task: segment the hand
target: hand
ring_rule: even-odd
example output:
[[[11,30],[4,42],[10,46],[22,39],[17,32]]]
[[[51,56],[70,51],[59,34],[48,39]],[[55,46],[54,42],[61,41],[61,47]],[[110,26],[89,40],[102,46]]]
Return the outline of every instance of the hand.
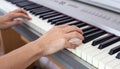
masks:
[[[28,15],[26,11],[22,9],[18,9],[16,10],[2,16],[0,16],[0,29],[5,29],[10,27],[14,25],[21,24],[23,23],[19,20],[14,20],[17,18],[23,18],[29,20],[31,19]]]
[[[79,28],[75,26],[61,25],[60,26],[56,26],[54,27],[40,38],[39,39],[35,41],[35,45],[40,46],[40,49],[41,47],[43,51],[42,52],[43,56],[49,55],[54,53],[65,48],[75,48],[79,45],[72,44],[68,41],[73,38],[77,38],[81,40],[85,39],[84,38],[82,35],[83,33],[80,28]]]

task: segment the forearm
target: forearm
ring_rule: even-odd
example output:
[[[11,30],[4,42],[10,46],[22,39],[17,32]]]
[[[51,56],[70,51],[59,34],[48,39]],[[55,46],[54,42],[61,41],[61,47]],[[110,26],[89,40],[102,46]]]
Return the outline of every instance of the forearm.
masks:
[[[41,57],[39,56],[45,56],[53,54],[65,48],[75,48],[80,45],[73,44],[69,42],[70,39],[77,38],[81,40],[85,39],[84,38],[82,35],[83,33],[81,32],[83,31],[78,28],[79,27],[74,26],[62,25],[60,26],[56,26],[54,27],[41,37],[33,42],[30,43],[10,53],[4,56],[0,57],[0,69],[24,69],[32,63],[39,58]]]
[[[27,67],[39,58],[40,58],[41,54],[40,56],[41,51],[38,45],[37,47],[33,42],[31,43],[30,43],[24,46],[9,53],[5,55],[0,57],[0,69],[25,69]]]

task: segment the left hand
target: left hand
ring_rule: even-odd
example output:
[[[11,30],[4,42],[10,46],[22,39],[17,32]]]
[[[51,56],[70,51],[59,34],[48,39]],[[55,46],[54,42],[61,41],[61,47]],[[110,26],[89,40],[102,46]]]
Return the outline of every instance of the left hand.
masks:
[[[17,18],[23,18],[29,20],[31,19],[28,15],[26,11],[22,9],[18,9],[14,11],[12,11],[2,16],[0,16],[0,29],[5,29],[15,25],[23,23],[19,20],[14,20]]]

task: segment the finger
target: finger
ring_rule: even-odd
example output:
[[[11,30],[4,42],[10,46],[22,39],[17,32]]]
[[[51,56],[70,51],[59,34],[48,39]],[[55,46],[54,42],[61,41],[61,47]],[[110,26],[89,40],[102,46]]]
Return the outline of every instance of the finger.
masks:
[[[71,47],[72,49],[76,49],[78,46],[79,45],[72,44]]]
[[[77,38],[81,40],[85,40],[84,39],[83,35],[78,32],[74,31],[76,32],[72,32],[65,35],[65,38],[68,40],[75,38]]]
[[[75,44],[72,44],[68,42],[66,45],[67,45],[67,48],[75,49],[77,49],[75,48],[79,46]]]
[[[71,26],[65,27],[64,30],[67,34],[68,33],[76,31],[80,33],[81,34],[83,34],[82,30],[79,28],[73,25]]]
[[[77,45],[72,44],[67,48],[76,49]]]
[[[64,28],[68,26],[67,24],[63,24],[63,25],[56,26],[60,28]]]
[[[69,40],[70,43],[78,45],[82,44],[82,40],[81,40],[77,38],[73,38]]]
[[[25,10],[21,8],[19,9],[14,10],[16,11],[10,12],[16,14],[20,14],[20,13],[25,15],[30,18],[27,19],[30,20],[31,20],[31,19]]]
[[[24,18],[29,20],[32,19],[28,16],[22,13],[16,13],[12,15],[11,18],[15,19],[16,18]]]
[[[16,13],[23,13],[27,15],[28,15],[26,11],[24,9],[20,8],[21,9],[16,9],[16,10],[12,12]]]
[[[9,26],[19,25],[17,24],[21,24],[23,23],[19,20],[16,20],[9,22],[8,26],[11,27]]]

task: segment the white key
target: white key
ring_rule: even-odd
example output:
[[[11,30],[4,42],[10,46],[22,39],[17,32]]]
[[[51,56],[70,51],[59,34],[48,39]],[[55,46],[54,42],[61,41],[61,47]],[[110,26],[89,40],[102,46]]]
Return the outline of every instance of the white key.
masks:
[[[85,60],[86,60],[86,56],[84,59],[84,55],[82,58],[82,52],[86,51],[85,50],[90,48],[93,41],[90,41],[90,42],[83,44],[76,48],[76,55],[77,55]],[[99,37],[98,36],[98,38],[99,38]],[[96,37],[96,39],[97,39],[97,38]],[[94,38],[94,40],[95,40],[95,39]]]
[[[39,32],[43,34],[50,30],[54,25],[51,25],[45,20],[40,19],[38,16],[35,16],[28,12],[29,16],[33,19],[29,21],[25,20],[22,21],[25,23],[30,27]],[[2,9],[7,12],[9,12],[19,8],[19,7],[16,6],[11,4],[11,3],[4,1],[1,0],[0,2],[2,2],[1,5],[2,3],[2,7],[0,7]],[[13,8],[8,8],[8,6],[11,7]]]
[[[119,64],[117,65],[112,69],[120,69],[120,64]],[[119,59],[119,61],[120,61],[120,60]]]
[[[77,56],[81,57],[82,53],[82,51],[83,51],[88,48],[89,48],[91,43],[92,43],[92,41],[85,44],[82,44],[78,47],[77,47],[75,52]]]
[[[82,44],[81,44],[75,49],[67,49],[70,51],[74,54],[78,56],[79,57],[80,57],[80,53],[77,51],[80,46],[84,46],[83,42]],[[80,28],[82,29],[90,27],[88,26],[84,26],[82,27]]]
[[[110,46],[103,49],[101,50],[106,50],[98,55],[95,55],[92,60],[93,60],[93,65],[96,67],[98,67],[99,61],[107,56],[105,54],[109,52],[110,50],[111,49],[119,45],[120,43],[120,42],[118,42]],[[95,52],[95,53],[100,52],[100,50],[96,51]]]
[[[74,54],[76,55],[76,51],[75,53],[76,49],[72,49],[68,48],[66,49],[68,50]]]
[[[93,52],[94,54],[94,50],[95,52],[98,48],[97,49],[98,46],[98,45],[94,47],[89,47],[91,48],[87,49],[83,52],[82,53],[82,58],[88,62],[92,64],[92,60],[90,60],[88,54],[91,54]],[[92,57],[91,55],[90,57]],[[91,46],[92,46],[92,45],[91,44]]]
[[[114,69],[114,67],[120,64],[120,60],[118,59],[116,59],[106,64],[105,69]]]
[[[115,56],[116,58],[117,53],[113,55],[112,56],[107,53],[106,54],[105,53],[106,57],[99,61],[99,67],[97,68],[101,69],[105,69],[106,64],[116,59]]]
[[[18,7],[15,7],[17,6],[10,4],[12,3],[7,2],[4,0],[0,0],[0,2],[2,6],[0,6],[0,10],[1,9],[6,13],[7,13],[16,9],[18,9]]]
[[[89,50],[86,52],[87,59],[87,63],[88,62],[91,64],[93,64],[93,57],[96,56],[96,55],[101,53],[105,51],[106,50],[108,49],[106,48],[102,50],[100,50],[98,49],[99,45],[98,45],[94,47],[93,47]],[[105,36],[101,36],[103,37],[109,35],[107,34],[103,35]]]
[[[30,17],[32,17],[32,20],[29,21],[25,20],[24,21],[26,24],[37,31],[42,33],[43,34],[50,30],[54,25],[52,25],[48,24],[46,20],[39,19],[39,18],[33,15],[29,14]]]
[[[95,49],[96,51],[98,46],[92,46],[92,44],[89,45],[92,47],[85,49],[82,53],[82,58],[87,61],[87,54],[94,53]],[[101,38],[108,35],[109,34],[104,34],[106,35],[103,35],[93,40],[92,41],[92,42],[97,39]]]
[[[75,53],[76,51],[76,55],[82,58],[82,52],[85,52],[83,51],[90,48],[93,41],[90,41],[90,42],[83,44],[81,44],[78,48],[77,46]],[[83,59],[85,60],[84,57]],[[96,37],[96,39],[97,39],[97,38]],[[94,38],[94,40],[95,40],[95,39]]]

